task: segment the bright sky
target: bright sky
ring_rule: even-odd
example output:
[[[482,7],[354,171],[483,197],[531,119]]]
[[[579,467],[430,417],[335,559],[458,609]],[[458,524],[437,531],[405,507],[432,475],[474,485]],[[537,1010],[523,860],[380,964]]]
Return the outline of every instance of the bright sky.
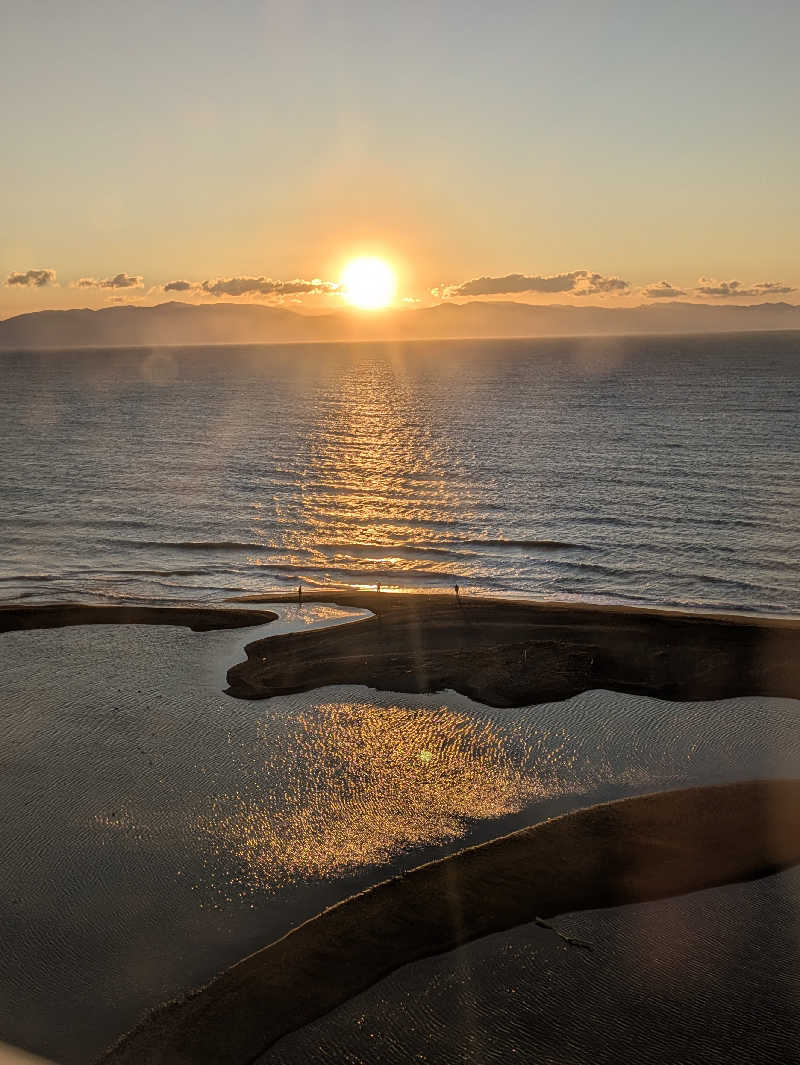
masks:
[[[0,138],[0,316],[46,307],[106,305],[110,300],[157,302],[166,298],[298,300],[309,310],[341,305],[341,294],[317,286],[316,294],[270,288],[270,281],[339,281],[347,261],[363,255],[387,258],[397,269],[397,297],[430,300],[471,294],[567,303],[581,290],[594,301],[640,301],[646,287],[664,280],[690,297],[745,302],[774,297],[800,303],[800,286],[797,110],[800,93],[800,6],[793,0],[644,3],[639,0],[510,0],[338,1],[164,0],[32,0],[4,6],[0,28]],[[192,287],[164,292],[163,285],[176,280]],[[457,287],[480,278],[493,279],[461,292]]]

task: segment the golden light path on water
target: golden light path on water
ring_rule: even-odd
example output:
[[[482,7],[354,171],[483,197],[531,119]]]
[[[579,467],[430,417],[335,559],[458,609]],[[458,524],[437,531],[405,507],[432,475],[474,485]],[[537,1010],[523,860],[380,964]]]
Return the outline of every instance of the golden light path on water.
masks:
[[[325,703],[297,716],[296,727],[276,749],[273,736],[264,736],[269,758],[245,789],[214,799],[211,814],[200,823],[219,855],[235,856],[242,868],[240,888],[270,889],[292,880],[340,876],[367,865],[382,863],[412,847],[442,843],[464,834],[471,820],[497,818],[520,811],[532,800],[553,794],[569,754],[549,737],[539,752],[494,724],[442,706],[434,709],[364,703]]]
[[[481,491],[469,478],[459,477],[454,485],[454,458],[447,439],[433,431],[421,412],[400,351],[381,362],[358,362],[342,367],[335,388],[315,397],[314,417],[308,431],[308,461],[301,473],[296,496],[275,504],[280,521],[278,535],[263,536],[261,505],[253,502],[252,536],[282,550],[289,564],[299,570],[310,566],[319,579],[327,569],[326,580],[336,580],[357,561],[359,566],[400,571],[421,567],[448,580],[453,561],[436,553],[422,552],[411,543],[417,529],[447,521],[456,513],[471,512]],[[269,565],[268,561],[254,554],[248,560],[251,565]],[[409,518],[409,507],[413,507],[413,523]]]

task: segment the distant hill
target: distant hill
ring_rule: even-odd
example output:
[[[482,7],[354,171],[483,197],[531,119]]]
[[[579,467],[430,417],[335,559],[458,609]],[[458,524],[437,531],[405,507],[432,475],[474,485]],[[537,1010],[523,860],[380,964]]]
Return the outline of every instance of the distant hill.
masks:
[[[17,349],[173,345],[345,340],[648,334],[800,329],[800,307],[786,302],[721,306],[674,302],[629,308],[540,306],[511,302],[476,302],[361,314],[344,311],[310,317],[281,308],[220,303],[204,305],[170,302],[151,307],[123,306],[93,310],[85,309],[44,311],[16,316],[0,322],[0,349]]]

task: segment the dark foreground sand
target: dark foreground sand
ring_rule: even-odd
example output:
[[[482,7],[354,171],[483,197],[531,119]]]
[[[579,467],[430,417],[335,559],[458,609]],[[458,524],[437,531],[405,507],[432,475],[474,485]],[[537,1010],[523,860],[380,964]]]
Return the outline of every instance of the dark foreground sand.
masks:
[[[229,694],[243,698],[262,698],[334,684],[362,684],[379,689],[414,693],[453,689],[488,705],[506,707],[566,699],[587,690],[600,688],[679,701],[719,699],[747,694],[800,698],[800,621],[606,606],[527,602],[457,596],[328,591],[303,598],[369,609],[376,617],[345,626],[268,638],[246,646],[247,660],[228,671]]]
[[[6,605],[0,607],[0,632],[81,625],[108,624],[141,624],[183,626],[198,632],[260,625],[276,619],[278,615],[268,610],[258,611],[232,608],[198,607],[99,606],[73,603],[55,603],[29,606]]]
[[[305,1025],[404,964],[515,925],[578,910],[647,901],[765,875],[800,862],[800,781],[754,782],[680,790],[598,805],[548,821],[418,868],[345,900],[244,960],[189,997],[159,1008],[103,1057],[106,1065],[244,1065],[289,1032]]]

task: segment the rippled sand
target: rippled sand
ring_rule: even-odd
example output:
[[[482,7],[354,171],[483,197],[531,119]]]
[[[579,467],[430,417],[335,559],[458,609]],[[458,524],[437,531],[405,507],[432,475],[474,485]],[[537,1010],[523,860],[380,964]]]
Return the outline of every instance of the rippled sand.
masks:
[[[508,711],[489,709],[451,694],[413,698],[347,687],[262,702],[239,702],[220,694],[220,641],[246,640],[249,632],[196,634],[174,629],[96,627],[3,635],[2,753],[0,847],[10,857],[0,909],[0,1036],[69,1063],[87,1061],[154,1004],[191,987],[340,898],[397,870],[588,802],[683,784],[762,776],[800,776],[796,701],[745,698],[690,706],[595,691],[564,703]]]
[[[551,932],[530,924],[477,941],[458,950],[404,967],[325,1017],[288,1036],[257,1060],[257,1065],[302,1065],[311,1060],[333,1065],[379,1062],[396,1065],[417,1061],[448,1065],[505,1065],[509,1062],[568,1063],[575,1065],[628,1062],[664,1065],[798,1062],[800,1052],[800,869],[777,876],[652,903],[567,915],[553,922],[563,931],[590,944],[590,950],[569,946]]]

